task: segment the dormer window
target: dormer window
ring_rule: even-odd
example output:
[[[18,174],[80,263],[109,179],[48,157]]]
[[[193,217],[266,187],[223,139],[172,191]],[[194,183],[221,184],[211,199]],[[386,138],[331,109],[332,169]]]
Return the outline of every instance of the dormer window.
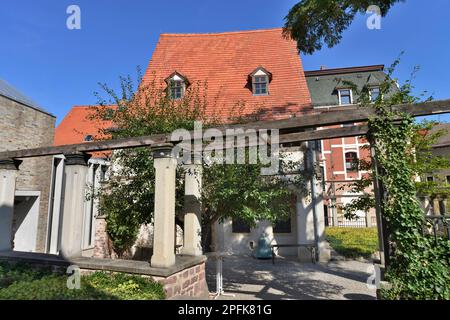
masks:
[[[188,82],[186,78],[176,71],[167,78],[165,80],[167,84],[167,90],[168,94],[171,99],[176,100],[183,98],[184,95],[187,87],[188,86]]]
[[[273,75],[262,67],[259,67],[248,76],[250,77],[252,84],[252,89],[253,95],[268,95],[269,93],[269,84],[271,80],[272,76]]]
[[[380,95],[380,88],[378,87],[373,87],[369,89],[369,94],[371,102],[376,102],[378,98]]]
[[[338,91],[339,105],[348,105],[352,104],[352,90],[350,89],[339,89]]]

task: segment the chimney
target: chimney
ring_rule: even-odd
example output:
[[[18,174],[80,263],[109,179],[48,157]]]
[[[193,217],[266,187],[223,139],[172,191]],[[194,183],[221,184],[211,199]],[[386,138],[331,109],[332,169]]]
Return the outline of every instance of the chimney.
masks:
[[[326,66],[321,65],[320,68],[320,70],[326,70],[327,69]]]

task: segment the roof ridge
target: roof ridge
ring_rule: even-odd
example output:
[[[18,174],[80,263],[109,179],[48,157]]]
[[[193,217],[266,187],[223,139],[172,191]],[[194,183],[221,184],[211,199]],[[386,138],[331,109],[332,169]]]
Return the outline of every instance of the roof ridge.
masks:
[[[311,76],[330,73],[330,74],[335,73],[348,73],[357,72],[372,71],[377,70],[379,69],[384,70],[384,64],[379,64],[375,65],[355,66],[350,67],[330,68],[326,69],[310,70],[304,71],[305,75],[307,76]]]
[[[213,36],[230,35],[241,34],[256,33],[269,32],[278,31],[284,29],[281,27],[277,27],[279,28],[258,29],[254,30],[248,30],[232,31],[213,33],[161,33],[160,36],[168,36],[172,37],[183,36]]]
[[[87,108],[104,107],[114,107],[117,106],[113,104],[109,105],[94,104],[90,105],[85,105],[79,104],[81,105],[72,105],[71,109],[74,108]]]
[[[26,95],[24,93],[4,79],[0,79],[0,95],[28,107],[51,116],[52,117],[56,117],[54,115],[43,108],[33,99]]]

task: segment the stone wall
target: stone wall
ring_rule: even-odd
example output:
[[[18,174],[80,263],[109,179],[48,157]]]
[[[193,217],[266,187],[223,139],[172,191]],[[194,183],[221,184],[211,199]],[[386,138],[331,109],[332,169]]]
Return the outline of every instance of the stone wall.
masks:
[[[21,104],[0,95],[0,151],[4,151],[49,146],[53,145],[54,134],[55,118],[46,113]],[[41,158],[25,159],[20,167],[20,171],[17,180],[17,185],[16,189],[19,191],[40,191],[40,201],[36,249],[39,253],[45,251],[46,243],[49,193],[51,180],[52,161],[52,157],[39,157]]]

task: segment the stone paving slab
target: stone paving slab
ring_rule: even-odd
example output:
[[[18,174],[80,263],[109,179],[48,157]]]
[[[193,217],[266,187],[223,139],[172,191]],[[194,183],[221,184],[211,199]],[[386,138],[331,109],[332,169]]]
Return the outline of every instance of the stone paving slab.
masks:
[[[366,282],[371,273],[367,269],[372,265],[368,262],[352,261],[332,261],[326,264],[301,263],[292,258],[277,258],[275,265],[269,260],[258,260],[251,257],[231,256],[225,258],[223,264],[223,276],[225,292],[235,294],[237,297],[220,297],[220,299],[255,300],[281,300],[285,299],[302,300],[330,299],[337,300],[376,300],[376,290],[367,288]],[[215,291],[216,287],[215,280],[215,262],[208,260],[206,266],[208,286],[210,291]]]

